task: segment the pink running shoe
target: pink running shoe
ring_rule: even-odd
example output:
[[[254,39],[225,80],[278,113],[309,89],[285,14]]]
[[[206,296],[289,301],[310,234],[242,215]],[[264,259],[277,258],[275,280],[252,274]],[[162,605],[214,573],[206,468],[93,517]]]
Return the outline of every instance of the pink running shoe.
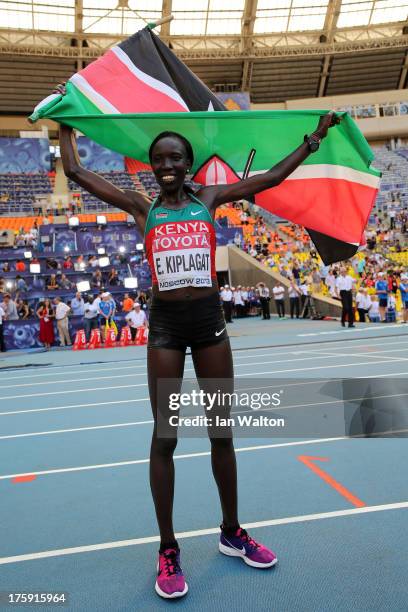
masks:
[[[184,596],[188,590],[188,586],[185,580],[180,564],[180,551],[175,548],[170,548],[160,553],[157,568],[158,574],[155,586],[156,593],[164,598],[176,598]]]
[[[239,528],[233,536],[225,535],[224,531],[221,532],[219,547],[220,552],[229,556],[240,557],[249,565],[258,568],[268,568],[274,566],[278,560],[275,554],[270,550],[264,546],[258,543],[248,535],[245,529]]]

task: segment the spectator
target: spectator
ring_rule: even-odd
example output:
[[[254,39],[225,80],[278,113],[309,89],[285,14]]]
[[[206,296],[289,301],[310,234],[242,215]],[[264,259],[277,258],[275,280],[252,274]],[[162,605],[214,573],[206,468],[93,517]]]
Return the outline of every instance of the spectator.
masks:
[[[3,265],[2,269],[4,273],[12,272],[11,271],[9,262],[6,261]]]
[[[100,269],[98,269],[93,273],[92,278],[92,286],[96,288],[102,289],[104,284],[102,273]]]
[[[98,267],[99,263],[97,258],[95,255],[91,255],[88,260],[88,264],[93,268],[94,268]]]
[[[129,293],[125,293],[124,295],[124,299],[122,303],[122,308],[123,312],[131,312],[133,308],[134,304],[134,300],[129,296]]]
[[[25,262],[20,259],[19,261],[18,259],[15,265],[15,268],[17,272],[24,272],[26,269]]]
[[[318,294],[321,290],[321,276],[317,268],[314,268],[312,272],[313,292]]]
[[[58,285],[55,274],[51,274],[51,275],[47,282],[47,290],[53,291],[54,290],[58,290]]]
[[[18,292],[26,292],[28,291],[28,287],[24,279],[19,275],[17,275],[16,278],[16,288]]]
[[[108,274],[107,285],[111,286],[115,286],[119,285],[119,278],[116,269],[112,268]]]
[[[297,319],[299,319],[300,313],[300,301],[301,291],[297,283],[295,278],[292,278],[288,292],[290,305],[290,315],[292,320],[295,315]]]
[[[91,296],[87,296],[84,302],[84,317],[83,321],[85,334],[87,342],[89,342],[92,329],[97,329],[98,325],[98,309],[94,303]],[[72,301],[71,304],[72,307]]]
[[[145,312],[141,308],[139,302],[135,302],[132,309],[126,316],[126,320],[129,325],[132,337],[132,341],[134,341],[136,337],[137,331],[140,327],[148,328],[148,324]]]
[[[270,304],[269,306],[270,299],[270,295],[269,288],[262,282],[258,282],[257,286],[259,293],[262,311],[262,316],[263,320],[270,320]]]
[[[377,275],[377,279],[375,283],[375,288],[376,292],[379,302],[379,310],[381,322],[385,322],[385,315],[388,302],[388,284],[384,277],[384,273],[380,271]]]
[[[3,329],[3,322],[6,318],[6,314],[1,304],[0,305],[0,350],[1,352],[5,352],[6,348],[5,347]]]
[[[19,299],[17,302],[17,310],[19,318],[19,319],[24,320],[29,319],[32,315],[32,311],[28,304],[28,300]]]
[[[285,305],[284,301],[285,297],[285,287],[279,280],[278,283],[274,286],[272,290],[275,301],[277,311],[279,318],[285,318]]]
[[[381,320],[379,308],[379,302],[378,298],[375,294],[371,299],[371,305],[369,306],[368,313],[369,318],[371,322],[380,322]]]
[[[74,265],[72,261],[72,257],[71,256],[67,256],[64,261],[63,265],[63,269],[68,270],[72,270],[74,269]]]
[[[357,310],[359,315],[359,322],[365,323],[366,319],[365,318],[368,313],[372,303],[371,301],[371,297],[369,296],[366,288],[361,288],[357,293],[355,298]]]
[[[401,274],[401,281],[399,287],[402,302],[403,312],[403,323],[408,323],[408,274]]]
[[[226,323],[232,323],[233,295],[229,285],[227,283],[224,288],[222,288],[220,297],[222,302]]]
[[[54,342],[55,338],[54,336],[53,319],[55,315],[53,308],[49,299],[47,297],[44,301],[39,304],[38,308],[36,313],[40,320],[40,324],[39,339],[44,345],[46,349],[49,349]]]
[[[336,284],[337,296],[341,299],[342,305],[341,323],[344,328],[347,317],[348,323],[348,328],[354,328],[354,317],[352,297],[352,292],[354,280],[351,276],[347,274],[346,267],[341,267],[340,274],[336,280]]]
[[[250,316],[259,314],[259,311],[258,311],[260,303],[259,300],[259,296],[256,291],[254,286],[253,286],[249,289],[248,293],[249,307],[249,312]]]
[[[12,299],[10,295],[6,293],[4,296],[3,300],[2,307],[5,313],[5,316],[6,320],[10,321],[17,320],[19,319],[17,309],[16,302]]]
[[[74,297],[71,301],[71,306],[72,314],[75,316],[84,316],[85,310],[85,303],[81,293],[77,292]]]
[[[74,264],[74,270],[78,272],[84,271],[86,268],[86,263],[84,259],[83,255],[79,255],[77,259]]]
[[[51,258],[47,258],[46,261],[46,268],[49,269],[58,270],[58,263],[55,259]]]
[[[112,298],[111,294],[109,292],[105,292],[101,294],[101,299],[99,305],[99,322],[103,341],[105,341],[106,333],[106,328],[110,326],[113,320],[116,308],[115,303]]]
[[[138,301],[141,305],[142,310],[146,310],[148,306],[149,299],[145,292],[140,292],[139,296],[138,297]]]
[[[327,275],[325,281],[325,283],[328,288],[330,294],[333,298],[337,297],[336,286],[336,278],[332,271],[330,270]]]
[[[55,316],[60,339],[60,346],[65,346],[66,343],[70,347],[72,344],[69,332],[68,325],[68,314],[71,310],[69,306],[63,302],[59,296],[54,298],[54,303],[56,306]]]
[[[241,285],[238,285],[237,289],[233,291],[233,299],[236,311],[236,314],[237,318],[242,318],[244,315],[244,301],[242,296]]]
[[[63,290],[71,290],[73,287],[73,283],[69,280],[65,274],[61,274],[60,278],[57,281],[59,288]]]

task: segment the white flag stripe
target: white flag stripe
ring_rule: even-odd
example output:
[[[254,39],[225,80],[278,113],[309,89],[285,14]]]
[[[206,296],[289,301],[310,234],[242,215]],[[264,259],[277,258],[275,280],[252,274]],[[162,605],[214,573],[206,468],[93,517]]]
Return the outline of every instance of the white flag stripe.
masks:
[[[380,181],[379,177],[344,166],[331,164],[312,164],[308,165],[301,165],[290,175],[285,180],[323,179],[325,178],[345,180],[361,184],[371,188],[378,189]],[[251,176],[263,173],[268,169],[249,172]]]
[[[72,82],[77,88],[80,91],[103,113],[112,114],[120,114],[120,111],[109,102],[93,88],[83,76],[78,73],[70,77],[70,82]]]
[[[143,72],[135,66],[127,54],[118,46],[111,48],[111,50],[117,57],[136,77],[144,82],[151,87],[170,97],[184,107],[188,113],[189,109],[185,102],[175,90],[164,83]]]
[[[33,113],[37,112],[39,109],[45,106],[54,99],[59,97],[62,95],[58,93],[59,94],[51,94],[45,98],[34,107]]]

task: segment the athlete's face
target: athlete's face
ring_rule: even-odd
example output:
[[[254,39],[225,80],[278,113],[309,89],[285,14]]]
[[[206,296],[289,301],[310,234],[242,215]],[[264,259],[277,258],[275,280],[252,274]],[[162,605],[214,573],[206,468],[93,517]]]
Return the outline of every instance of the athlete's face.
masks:
[[[183,142],[176,138],[167,137],[158,141],[153,149],[151,163],[157,182],[164,192],[173,192],[181,188],[190,165]]]

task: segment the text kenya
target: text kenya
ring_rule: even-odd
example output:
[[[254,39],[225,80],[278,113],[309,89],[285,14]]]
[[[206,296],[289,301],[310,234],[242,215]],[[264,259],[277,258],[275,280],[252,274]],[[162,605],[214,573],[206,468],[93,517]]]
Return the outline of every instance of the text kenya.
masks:
[[[165,223],[159,225],[154,228],[154,236],[162,236],[178,234],[187,234],[195,232],[210,232],[210,224],[202,221],[186,221],[188,222]]]

